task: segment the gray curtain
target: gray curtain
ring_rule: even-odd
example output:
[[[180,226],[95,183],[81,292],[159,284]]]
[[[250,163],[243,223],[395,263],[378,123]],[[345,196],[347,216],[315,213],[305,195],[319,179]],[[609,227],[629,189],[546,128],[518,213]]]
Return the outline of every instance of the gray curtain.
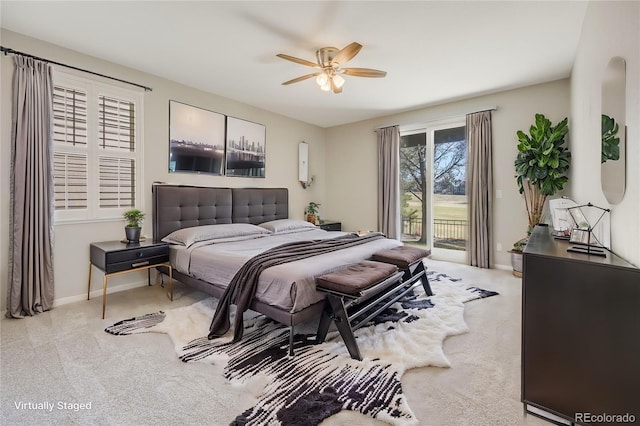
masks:
[[[493,189],[491,111],[483,111],[466,115],[467,142],[469,147],[468,175],[469,223],[469,259],[470,265],[485,268],[491,268],[491,251],[493,242],[492,229],[492,199]]]
[[[378,229],[389,238],[401,240],[400,186],[399,171],[399,158],[400,134],[398,126],[376,129],[378,146]]]
[[[54,297],[54,284],[52,252],[53,248],[53,216],[52,109],[53,87],[51,66],[43,62],[20,56],[14,56],[13,95],[11,179],[11,196],[10,279],[7,316],[18,318],[49,310],[52,306]]]

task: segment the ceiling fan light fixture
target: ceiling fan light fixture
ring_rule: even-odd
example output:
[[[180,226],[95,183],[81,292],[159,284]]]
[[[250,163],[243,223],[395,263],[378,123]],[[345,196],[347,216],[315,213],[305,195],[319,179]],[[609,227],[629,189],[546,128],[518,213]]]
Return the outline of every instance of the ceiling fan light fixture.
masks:
[[[315,77],[315,81],[323,91],[331,91],[336,94],[342,93],[342,88],[346,80],[340,75],[342,74],[359,77],[380,78],[386,76],[386,72],[378,70],[366,68],[343,68],[344,63],[349,61],[358,54],[362,47],[359,43],[354,42],[339,50],[334,47],[324,47],[317,50],[316,53],[317,64],[306,60],[283,54],[276,54],[280,58],[316,69],[316,72],[304,75],[282,83],[284,85],[295,83]]]
[[[325,72],[323,72],[317,76],[316,79],[317,84],[322,87],[323,86],[327,85],[329,78]]]
[[[344,85],[345,79],[339,75],[337,75],[337,74],[333,76],[333,82],[336,87],[340,88]]]

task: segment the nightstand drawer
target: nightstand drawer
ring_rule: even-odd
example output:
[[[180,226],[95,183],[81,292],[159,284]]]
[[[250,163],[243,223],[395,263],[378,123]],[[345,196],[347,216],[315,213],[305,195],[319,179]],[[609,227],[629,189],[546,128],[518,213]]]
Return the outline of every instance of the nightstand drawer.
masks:
[[[136,259],[129,259],[121,262],[113,263],[107,263],[106,269],[106,273],[111,273],[123,271],[156,264],[165,263],[169,261],[169,254],[160,254],[155,256],[150,257],[146,256]]]
[[[159,246],[143,247],[135,249],[130,249],[118,251],[114,251],[106,253],[106,264],[108,264],[139,260],[161,255],[166,254],[168,255],[168,247],[163,245]]]
[[[169,261],[169,249],[168,244],[164,243],[141,242],[138,244],[125,244],[118,241],[94,243],[90,244],[90,259],[91,263],[106,273],[111,273]]]
[[[328,221],[320,221],[319,227],[324,230],[329,231],[341,231],[341,222],[330,221],[326,220]]]

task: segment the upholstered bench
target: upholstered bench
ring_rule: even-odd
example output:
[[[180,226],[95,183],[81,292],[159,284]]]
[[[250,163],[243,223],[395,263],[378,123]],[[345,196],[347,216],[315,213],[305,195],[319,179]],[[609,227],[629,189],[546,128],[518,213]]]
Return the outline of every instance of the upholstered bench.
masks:
[[[366,324],[373,318],[408,293],[418,282],[406,283],[402,280],[404,273],[398,270],[396,266],[391,264],[372,261],[365,261],[348,266],[344,269],[318,277],[316,281],[317,290],[326,293],[327,297],[318,328],[316,339],[317,343],[322,343],[325,339],[332,320],[334,321],[352,358],[362,360],[361,355],[353,333],[358,328]]]
[[[414,279],[418,276],[421,281],[426,294],[429,296],[433,295],[426,273],[426,268],[422,260],[431,254],[429,250],[422,249],[422,248],[404,245],[390,249],[380,251],[373,254],[370,260],[391,264],[397,266],[400,270],[404,272],[403,280],[408,281],[413,278]]]

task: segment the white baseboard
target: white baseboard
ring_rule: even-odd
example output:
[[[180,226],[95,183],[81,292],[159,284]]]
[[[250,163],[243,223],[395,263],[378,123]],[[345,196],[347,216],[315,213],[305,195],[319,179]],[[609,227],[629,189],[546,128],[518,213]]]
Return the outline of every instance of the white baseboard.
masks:
[[[513,269],[511,265],[507,265],[495,264],[493,266],[494,269],[503,270],[512,271]]]
[[[148,285],[147,280],[132,282],[112,287],[107,287],[107,294],[109,294],[127,290],[134,288],[146,286]],[[61,298],[54,299],[53,304],[53,308],[57,307],[71,303],[87,300],[85,294],[81,294],[83,295],[78,295]],[[103,292],[102,289],[97,289],[90,293],[91,298],[101,297]],[[4,320],[7,310],[0,311],[0,320]]]
[[[107,288],[107,294],[114,293],[148,285],[147,280],[131,282],[124,284]],[[80,295],[72,296],[61,298],[56,298],[53,303],[53,307],[57,307],[63,305],[79,301],[87,300],[85,294]],[[102,288],[90,292],[90,298],[101,297],[103,292]]]

